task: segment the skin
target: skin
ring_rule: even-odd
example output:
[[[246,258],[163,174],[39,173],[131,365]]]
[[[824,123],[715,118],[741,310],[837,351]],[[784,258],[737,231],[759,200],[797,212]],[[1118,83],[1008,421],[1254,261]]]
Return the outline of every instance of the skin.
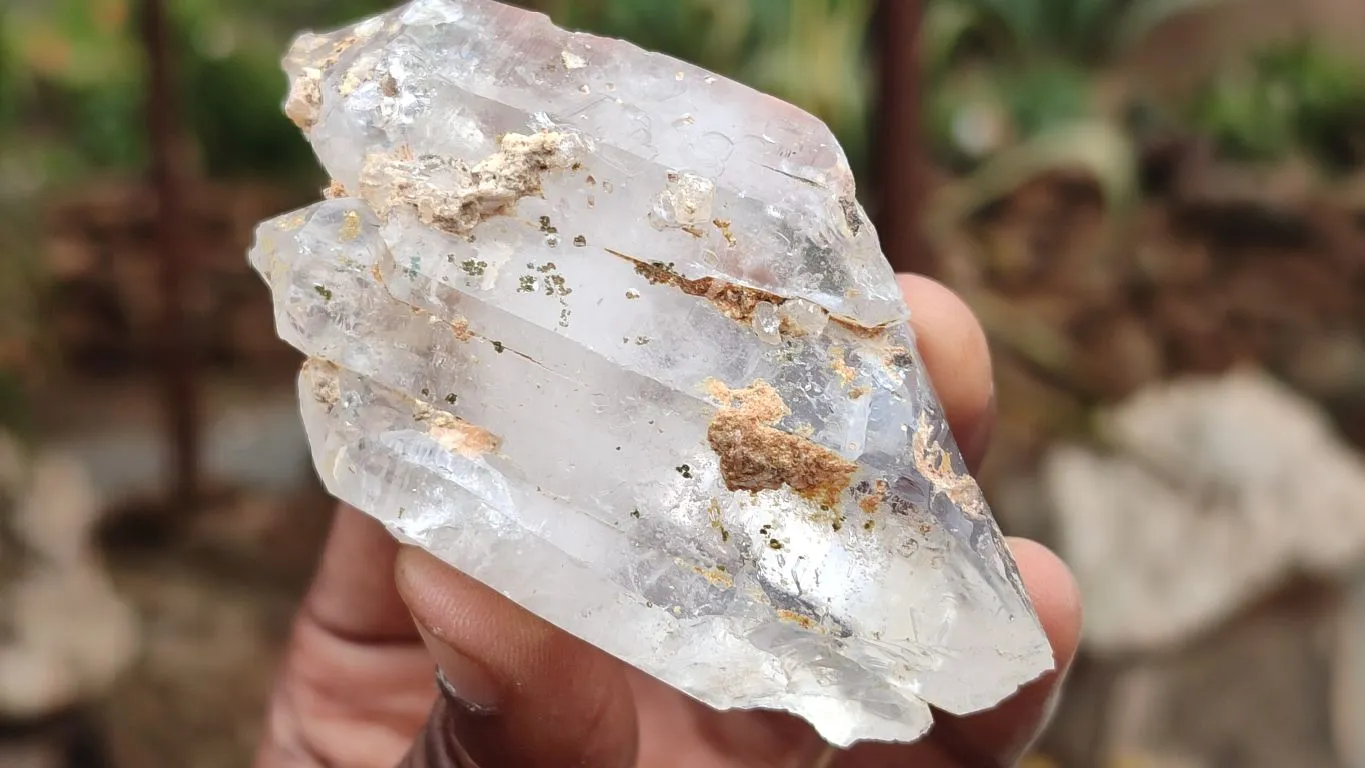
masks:
[[[929,736],[913,745],[867,744],[842,752],[827,747],[806,723],[784,714],[758,711],[716,712],[560,631],[487,588],[419,550],[398,547],[377,523],[344,506],[338,514],[314,583],[299,612],[288,653],[276,686],[256,768],[499,766],[611,768],[972,768],[1014,765],[1047,722],[1077,645],[1081,619],[1078,592],[1067,566],[1038,543],[1015,539],[1009,542],[1028,591],[1053,646],[1057,669],[993,709],[968,717],[939,716]],[[976,467],[985,454],[995,417],[990,359],[983,331],[967,307],[947,289],[925,278],[900,278],[926,364],[969,465]],[[448,684],[433,683],[438,665]]]

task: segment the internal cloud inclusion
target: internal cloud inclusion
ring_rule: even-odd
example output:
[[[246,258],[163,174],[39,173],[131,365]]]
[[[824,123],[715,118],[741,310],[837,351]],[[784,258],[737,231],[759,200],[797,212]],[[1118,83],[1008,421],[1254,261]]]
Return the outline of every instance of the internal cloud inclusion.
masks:
[[[272,288],[281,336],[307,354],[299,391],[316,466],[331,492],[546,619],[715,707],[785,709],[809,720],[829,741],[915,740],[931,725],[930,706],[961,714],[989,707],[1052,667],[1051,653],[988,508],[957,452],[905,321],[910,315],[856,194],[843,153],[824,124],[789,105],[681,62],[616,41],[558,30],[544,17],[483,0],[420,0],[342,31],[299,36],[286,60],[293,87],[286,107],[334,179],[325,201],[262,224],[250,259]]]

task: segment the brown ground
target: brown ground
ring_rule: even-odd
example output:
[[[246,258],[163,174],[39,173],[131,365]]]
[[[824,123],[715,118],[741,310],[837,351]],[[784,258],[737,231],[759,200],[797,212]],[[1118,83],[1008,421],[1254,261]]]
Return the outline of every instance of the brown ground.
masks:
[[[296,604],[308,580],[330,514],[331,504],[322,494],[306,494],[295,499],[227,499],[209,511],[191,529],[170,542],[123,540],[112,561],[116,581],[143,617],[146,636],[142,659],[103,705],[101,718],[113,768],[236,768],[247,764],[256,743],[270,686]]]

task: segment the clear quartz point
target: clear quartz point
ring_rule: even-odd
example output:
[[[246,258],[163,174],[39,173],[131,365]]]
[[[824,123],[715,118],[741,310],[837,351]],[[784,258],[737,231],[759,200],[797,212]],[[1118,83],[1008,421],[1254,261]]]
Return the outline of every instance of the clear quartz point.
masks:
[[[280,335],[307,355],[299,393],[315,464],[330,492],[540,616],[713,707],[783,709],[810,721],[829,742],[914,741],[930,727],[932,707],[961,715],[992,706],[1052,667],[1052,653],[981,491],[963,465],[908,328],[908,310],[856,193],[844,153],[822,122],[790,105],[682,62],[619,41],[558,30],[546,17],[486,0],[419,0],[340,31],[299,36],[286,59],[292,85],[285,111],[303,130],[334,181],[325,201],[261,224],[250,259],[272,289]]]

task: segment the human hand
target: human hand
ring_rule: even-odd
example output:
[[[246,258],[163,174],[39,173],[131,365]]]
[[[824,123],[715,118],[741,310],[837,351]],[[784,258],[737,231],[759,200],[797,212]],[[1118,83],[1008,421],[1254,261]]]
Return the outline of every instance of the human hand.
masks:
[[[278,679],[256,768],[386,767],[582,768],[975,768],[1012,765],[1019,760],[1046,721],[1078,642],[1081,606],[1073,578],[1057,557],[1033,541],[1009,541],[1023,579],[1053,647],[1057,669],[992,710],[967,717],[940,716],[927,738],[912,745],[865,744],[844,752],[831,749],[801,720],[781,713],[758,711],[717,712],[563,632],[421,550],[399,547],[378,523],[345,506],[339,512],[314,583],[298,615],[289,651]],[[920,277],[901,277],[923,357],[968,465],[975,469],[986,451],[995,416],[990,361],[983,331],[964,304],[941,286]],[[434,685],[438,665],[445,683]]]

